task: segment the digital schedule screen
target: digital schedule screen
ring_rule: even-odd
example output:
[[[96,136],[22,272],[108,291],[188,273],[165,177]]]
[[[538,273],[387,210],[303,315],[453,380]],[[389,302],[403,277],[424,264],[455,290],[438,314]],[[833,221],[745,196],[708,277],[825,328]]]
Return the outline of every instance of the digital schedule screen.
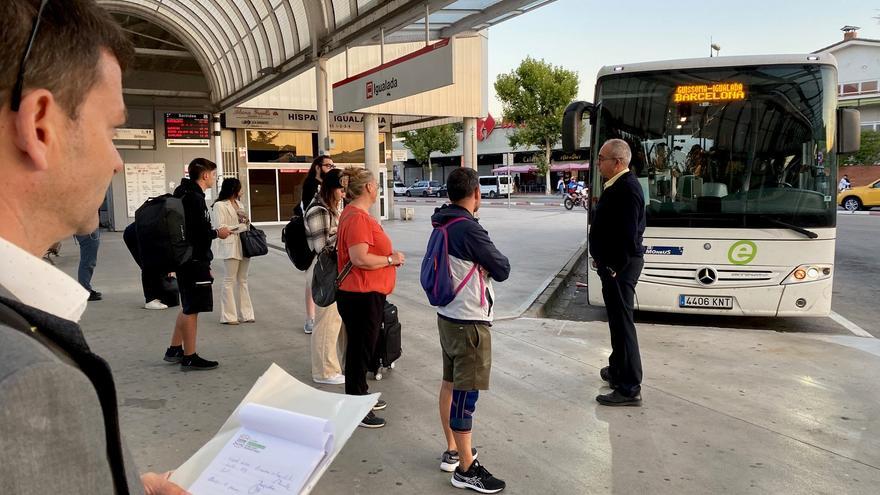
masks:
[[[206,113],[165,113],[165,138],[169,140],[210,140],[210,115]]]
[[[676,87],[673,97],[675,103],[697,103],[719,101],[745,100],[746,96],[746,89],[743,83],[735,82],[717,82],[719,83],[707,84],[680,85]]]

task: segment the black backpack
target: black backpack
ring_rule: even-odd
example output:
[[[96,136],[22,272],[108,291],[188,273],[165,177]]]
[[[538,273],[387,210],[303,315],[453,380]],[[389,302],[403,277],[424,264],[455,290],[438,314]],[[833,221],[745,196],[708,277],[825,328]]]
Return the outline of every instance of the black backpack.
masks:
[[[186,236],[185,214],[182,199],[171,194],[166,194],[156,197],[150,198],[140,207],[135,211],[135,225],[138,249],[141,259],[141,266],[146,270],[162,273],[174,272],[181,266],[191,260],[193,249]]]
[[[288,223],[282,230],[282,241],[284,244],[287,255],[297,269],[301,271],[306,271],[311,265],[315,257],[315,253],[309,248],[305,226],[304,214],[295,212],[293,216]]]

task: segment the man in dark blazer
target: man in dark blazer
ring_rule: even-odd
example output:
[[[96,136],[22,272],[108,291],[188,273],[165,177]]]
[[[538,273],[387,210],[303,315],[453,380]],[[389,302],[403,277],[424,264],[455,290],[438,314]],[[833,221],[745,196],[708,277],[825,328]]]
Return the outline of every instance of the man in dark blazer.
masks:
[[[645,227],[645,205],[643,192],[638,179],[628,168],[632,155],[629,145],[621,139],[612,139],[605,142],[598,154],[598,168],[605,181],[598,203],[592,215],[589,236],[589,250],[596,264],[602,285],[602,292],[607,312],[611,338],[612,352],[609,358],[609,366],[601,369],[600,375],[613,389],[611,393],[599,395],[595,398],[600,404],[610,406],[641,406],[640,386],[642,379],[642,369],[636,330],[633,317],[635,287],[644,264],[642,239]]]
[[[127,36],[107,11],[91,0],[4,0],[0,5],[0,151],[0,172],[5,188],[0,207],[0,494],[184,495],[187,491],[168,480],[168,474],[146,473],[140,477],[121,433],[117,393],[108,363],[91,351],[78,323],[90,293],[63,272],[39,259],[50,245],[73,234],[93,232],[98,226],[98,210],[114,174],[122,172],[122,160],[113,144],[113,131],[127,122],[122,89],[122,70],[135,54]],[[132,361],[128,355],[119,361]]]

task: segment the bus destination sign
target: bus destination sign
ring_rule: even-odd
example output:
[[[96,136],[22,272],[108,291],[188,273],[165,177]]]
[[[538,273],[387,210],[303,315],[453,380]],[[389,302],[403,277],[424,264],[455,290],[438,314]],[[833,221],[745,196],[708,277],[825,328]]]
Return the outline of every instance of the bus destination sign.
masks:
[[[165,113],[165,137],[168,145],[187,145],[192,146],[209,145],[210,141],[210,115],[206,113]]]
[[[695,103],[719,101],[745,100],[746,96],[745,88],[742,83],[734,82],[718,82],[720,83],[708,84],[680,85],[676,87],[674,95],[674,103]]]

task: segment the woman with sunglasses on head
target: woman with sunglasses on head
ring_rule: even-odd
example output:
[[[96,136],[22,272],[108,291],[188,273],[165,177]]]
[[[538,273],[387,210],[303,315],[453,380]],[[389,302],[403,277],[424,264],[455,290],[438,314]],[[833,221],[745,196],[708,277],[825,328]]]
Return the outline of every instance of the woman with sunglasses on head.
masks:
[[[221,301],[221,324],[237,325],[241,322],[251,322],[255,321],[253,306],[249,295],[248,280],[249,258],[243,256],[240,234],[248,229],[250,222],[240,200],[242,193],[242,184],[238,178],[225,178],[222,183],[217,199],[212,205],[213,225],[219,227],[229,227],[230,235],[224,239],[215,239],[215,250],[217,258],[223,259],[225,271]],[[234,289],[237,285],[240,303],[236,305]]]
[[[368,390],[366,375],[376,347],[383,318],[386,296],[394,290],[396,275],[396,268],[404,264],[405,258],[403,253],[393,250],[391,241],[377,220],[369,214],[370,207],[376,202],[379,192],[379,185],[375,176],[365,169],[350,167],[345,170],[343,181],[350,202],[340,216],[337,237],[338,268],[341,274],[349,260],[352,266],[350,273],[342,280],[337,292],[337,306],[343,322],[347,339],[345,359],[345,392],[349,395],[366,395]],[[372,411],[384,409],[386,405],[385,400],[379,400],[372,410],[361,422],[359,426],[369,428],[379,428],[385,426],[385,419],[376,416]]]
[[[327,307],[316,307],[315,324],[311,340],[312,379],[317,383],[338,385],[346,382],[340,362],[340,357],[345,351],[345,336],[342,332],[342,321],[335,302]],[[324,174],[320,190],[306,211],[305,226],[309,248],[318,255],[326,248],[336,248],[338,224],[343,205],[344,188],[342,184],[342,170],[332,169]]]
[[[304,219],[309,206],[319,192],[324,175],[335,168],[335,165],[330,157],[326,155],[320,155],[313,160],[303,185],[303,191],[301,204],[297,206]],[[315,324],[315,315],[316,307],[312,298],[311,287],[312,269],[310,268],[306,273],[305,301],[306,313],[306,321],[303,328],[306,334],[312,334]]]

